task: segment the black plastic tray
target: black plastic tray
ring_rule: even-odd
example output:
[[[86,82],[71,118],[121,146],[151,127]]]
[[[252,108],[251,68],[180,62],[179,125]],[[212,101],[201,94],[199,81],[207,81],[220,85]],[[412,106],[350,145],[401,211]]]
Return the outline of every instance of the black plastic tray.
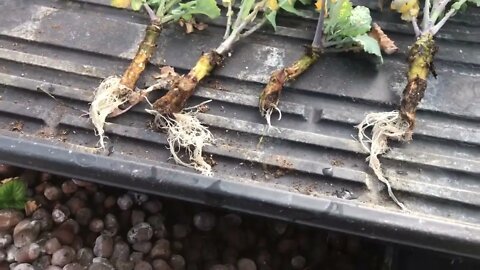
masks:
[[[394,109],[405,82],[405,51],[413,39],[410,26],[399,21],[396,14],[373,12],[373,16],[398,44],[402,52],[385,58],[384,66],[377,67],[364,56],[346,55],[329,55],[324,57],[304,76],[284,92],[281,108],[284,113],[282,121],[272,123],[278,128],[267,132],[257,109],[257,97],[270,72],[300,56],[303,45],[310,41],[315,23],[314,17],[304,20],[282,17],[279,22],[279,31],[274,34],[268,29],[239,44],[224,66],[202,85],[190,104],[212,99],[209,111],[200,117],[217,137],[217,145],[206,149],[217,163],[212,178],[173,164],[166,149],[165,135],[151,131],[148,127],[149,116],[141,105],[107,125],[110,154],[97,153],[91,148],[98,141],[87,118],[81,117],[92,97],[92,91],[102,78],[122,72],[133,55],[147,22],[143,15],[108,7],[108,1],[5,0],[0,2],[0,161],[112,185],[341,231],[480,258],[480,14],[476,8],[470,14],[457,18],[444,29],[438,39],[440,49],[436,63],[439,79],[432,79],[418,115],[418,125],[413,143],[395,145],[383,160],[387,173],[398,196],[413,212],[401,212],[392,203],[366,166],[364,152],[352,136],[356,133],[353,127],[368,112]],[[215,47],[221,38],[223,20],[218,20],[203,32],[186,35],[173,25],[162,33],[156,54],[144,77],[147,82],[160,65],[168,64],[183,72],[191,67],[201,53]]]

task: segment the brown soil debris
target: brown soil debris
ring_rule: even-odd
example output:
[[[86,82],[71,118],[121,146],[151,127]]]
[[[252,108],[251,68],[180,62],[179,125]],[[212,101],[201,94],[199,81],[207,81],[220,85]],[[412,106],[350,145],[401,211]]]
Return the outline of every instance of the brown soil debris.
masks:
[[[21,121],[15,121],[11,123],[10,124],[10,131],[22,132],[23,131],[24,123]]]

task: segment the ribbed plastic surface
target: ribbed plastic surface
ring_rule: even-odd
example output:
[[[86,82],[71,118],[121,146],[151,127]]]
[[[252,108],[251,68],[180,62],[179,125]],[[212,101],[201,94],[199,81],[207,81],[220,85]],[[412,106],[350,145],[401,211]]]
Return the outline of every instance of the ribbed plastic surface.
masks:
[[[145,103],[107,125],[110,153],[96,153],[92,147],[98,142],[88,118],[82,116],[92,98],[93,89],[106,76],[122,73],[142,38],[147,21],[144,15],[108,7],[108,1],[2,0],[0,6],[0,161],[129,188],[358,234],[473,256],[480,257],[480,14],[478,8],[447,25],[437,39],[440,50],[435,61],[438,79],[430,78],[427,92],[418,114],[418,126],[412,143],[392,144],[393,148],[383,159],[385,170],[398,196],[413,212],[406,213],[398,210],[372,175],[365,162],[365,152],[355,140],[355,126],[367,112],[394,110],[405,83],[406,51],[413,38],[411,27],[399,21],[396,15],[374,11],[373,16],[402,49],[399,54],[385,57],[384,65],[377,67],[365,56],[345,55],[326,55],[306,74],[284,91],[280,107],[284,113],[281,122],[273,121],[275,128],[268,131],[257,109],[258,95],[272,71],[295,60],[303,53],[302,48],[312,38],[315,18],[302,20],[286,17],[280,18],[278,32],[274,35],[268,28],[239,44],[221,68],[199,88],[189,104],[194,105],[211,98],[210,110],[200,116],[217,138],[216,145],[205,149],[216,163],[213,177],[206,177],[188,169],[177,166],[170,160],[164,134],[149,130]],[[159,40],[158,49],[143,79],[147,83],[162,64],[169,64],[182,73],[191,67],[201,53],[217,46],[223,34],[222,20],[218,20],[202,33],[184,34],[176,25],[164,30]],[[152,94],[151,101],[164,93]]]

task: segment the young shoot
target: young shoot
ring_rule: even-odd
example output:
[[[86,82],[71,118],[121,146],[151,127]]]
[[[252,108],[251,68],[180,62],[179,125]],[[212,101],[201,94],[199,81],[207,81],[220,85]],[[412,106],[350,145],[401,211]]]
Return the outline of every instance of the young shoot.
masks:
[[[275,20],[277,12],[281,9],[299,15],[303,14],[294,8],[295,1],[287,0],[242,0],[239,10],[236,14],[232,8],[233,0],[223,1],[227,8],[227,15],[228,19],[224,39],[217,48],[203,54],[190,72],[178,78],[171,86],[167,93],[153,104],[153,110],[148,111],[163,121],[155,121],[160,128],[166,129],[171,152],[176,162],[186,166],[195,168],[205,174],[211,174],[211,168],[203,159],[201,155],[203,146],[213,141],[213,137],[199,121],[195,119],[195,113],[185,111],[184,107],[187,101],[193,94],[199,82],[211,73],[223,60],[236,43],[255,32],[267,22],[276,28]],[[177,155],[179,148],[186,149],[190,163],[181,161]]]
[[[391,5],[392,9],[402,14],[402,20],[411,21],[416,36],[416,40],[410,49],[408,57],[409,68],[407,74],[407,84],[404,89],[398,111],[368,114],[362,122],[357,126],[360,143],[369,153],[368,161],[379,180],[387,184],[391,196],[401,208],[406,209],[393,195],[390,185],[382,170],[378,156],[388,151],[388,140],[407,141],[411,140],[415,123],[417,107],[423,98],[427,85],[427,80],[430,73],[437,77],[433,64],[434,56],[438,49],[434,37],[450,18],[466,7],[469,2],[480,6],[480,0],[425,0],[423,11],[423,18],[419,20],[419,8],[418,0],[394,0]],[[367,136],[366,130],[372,127],[372,137]]]
[[[134,88],[140,76],[144,70],[156,47],[156,42],[159,35],[165,25],[181,20],[188,21],[193,20],[193,15],[202,14],[214,18],[220,15],[220,11],[216,4],[215,0],[194,0],[190,1],[174,0],[112,0],[112,6],[127,8],[130,5],[133,10],[137,11],[144,7],[150,18],[150,23],[146,29],[144,38],[139,45],[137,52],[130,64],[121,77],[115,76],[108,77],[99,85],[95,91],[94,97],[90,107],[89,115],[94,126],[97,135],[100,137],[99,144],[101,148],[105,148],[105,135],[104,125],[108,117],[115,117],[124,113],[144,99],[149,92],[156,88],[151,88],[141,91]]]
[[[271,76],[268,83],[262,92],[259,98],[259,109],[261,114],[266,120],[270,128],[271,124],[271,116],[274,111],[279,112],[279,121],[281,117],[281,113],[278,107],[281,92],[285,84],[296,79],[318,60],[321,55],[326,52],[340,52],[353,51],[358,52],[363,51],[378,56],[379,61],[383,61],[379,42],[373,37],[369,35],[372,23],[372,19],[368,8],[361,6],[357,6],[353,9],[352,3],[348,0],[340,0],[327,2],[320,0],[316,2],[316,7],[319,12],[318,20],[314,38],[310,46],[308,46],[303,56],[291,65],[283,68],[274,72]]]

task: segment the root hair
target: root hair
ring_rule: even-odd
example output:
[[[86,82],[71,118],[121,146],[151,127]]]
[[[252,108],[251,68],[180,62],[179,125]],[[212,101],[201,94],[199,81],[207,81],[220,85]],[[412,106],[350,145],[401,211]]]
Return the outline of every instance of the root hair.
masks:
[[[272,127],[271,122],[271,116],[275,110],[276,111],[277,111],[279,115],[278,120],[279,121],[280,121],[282,117],[282,113],[280,109],[279,109],[277,105],[273,104],[271,104],[269,108],[265,110],[262,110],[262,113],[267,122],[268,126],[268,128],[270,128]]]
[[[195,169],[205,175],[212,176],[212,166],[205,161],[202,155],[204,146],[214,144],[214,137],[208,129],[207,127],[203,126],[196,116],[198,112],[196,109],[189,111],[185,109],[182,113],[174,113],[172,117],[163,115],[154,110],[145,110],[149,113],[155,116],[154,125],[159,128],[167,131],[167,141],[169,145],[169,149],[175,162],[183,166]],[[189,159],[190,163],[185,162],[180,159],[178,154],[182,149],[185,150]]]
[[[390,182],[385,176],[382,170],[381,163],[378,156],[384,154],[389,150],[388,143],[388,139],[400,140],[398,141],[404,140],[408,132],[408,123],[402,119],[398,111],[393,111],[391,112],[371,113],[366,115],[364,119],[360,124],[355,127],[358,129],[358,137],[362,147],[370,154],[366,161],[369,161],[369,166],[374,172],[378,179],[387,186],[388,193],[392,200],[403,210],[407,210],[406,206],[395,197]],[[367,136],[365,130],[372,126],[372,137]]]
[[[90,107],[89,114],[91,120],[94,126],[96,135],[100,137],[99,144],[102,149],[105,149],[104,139],[106,138],[105,134],[104,126],[106,122],[106,118],[121,105],[126,103],[129,99],[129,93],[133,91],[120,83],[120,78],[116,76],[111,76],[102,81],[100,85],[96,88],[94,97]]]

